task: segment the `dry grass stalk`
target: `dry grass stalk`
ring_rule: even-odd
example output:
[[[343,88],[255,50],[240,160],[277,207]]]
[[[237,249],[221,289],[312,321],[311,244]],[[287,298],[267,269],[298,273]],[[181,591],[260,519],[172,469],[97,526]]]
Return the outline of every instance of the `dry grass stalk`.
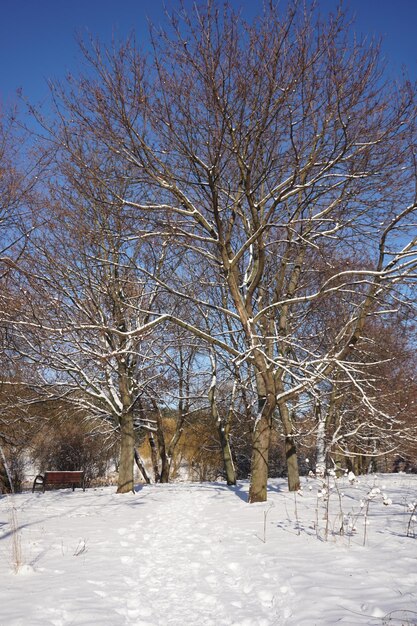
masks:
[[[17,574],[23,563],[21,540],[21,535],[18,522],[17,513],[12,498],[14,496],[8,496],[9,510],[10,538],[11,536],[11,563],[14,573]]]

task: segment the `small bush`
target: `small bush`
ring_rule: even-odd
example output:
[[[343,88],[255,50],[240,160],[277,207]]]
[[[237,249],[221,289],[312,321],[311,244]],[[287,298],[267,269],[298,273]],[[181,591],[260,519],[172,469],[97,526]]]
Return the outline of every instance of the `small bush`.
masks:
[[[103,436],[93,434],[84,427],[72,422],[58,422],[54,420],[50,422],[38,438],[34,446],[32,458],[41,473],[47,470],[60,470],[71,471],[84,470],[86,485],[95,479],[104,477],[108,471],[114,451],[114,443],[106,443]]]

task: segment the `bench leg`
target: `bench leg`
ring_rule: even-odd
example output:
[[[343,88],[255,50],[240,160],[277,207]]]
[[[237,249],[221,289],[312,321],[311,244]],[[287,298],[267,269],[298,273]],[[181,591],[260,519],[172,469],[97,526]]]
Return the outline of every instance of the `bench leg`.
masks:
[[[37,475],[35,478],[32,489],[32,493],[34,493],[37,485],[40,484],[43,486],[43,492],[45,492],[45,480],[44,476],[40,475]]]

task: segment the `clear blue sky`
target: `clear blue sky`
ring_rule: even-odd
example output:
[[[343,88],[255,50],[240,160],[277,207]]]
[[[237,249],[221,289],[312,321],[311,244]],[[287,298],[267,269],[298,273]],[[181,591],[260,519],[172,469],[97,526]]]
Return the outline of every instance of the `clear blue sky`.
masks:
[[[109,41],[114,33],[121,38],[134,29],[139,40],[147,41],[147,17],[157,24],[162,19],[164,0],[0,0],[0,102],[7,103],[14,99],[17,88],[21,88],[31,102],[42,101],[48,94],[46,82],[47,78],[63,78],[68,70],[77,71],[79,55],[74,36],[76,32],[85,33],[90,32],[101,40]],[[346,4],[356,16],[356,29],[359,33],[384,37],[383,52],[389,61],[391,74],[399,73],[402,65],[406,66],[410,79],[417,79],[417,0],[347,0]],[[232,0],[234,5],[244,7],[247,12],[255,12],[257,7],[261,7],[261,0]],[[317,0],[323,12],[337,7],[337,0]],[[167,5],[176,5],[175,0],[166,0]],[[191,5],[193,0],[186,0],[187,5]]]

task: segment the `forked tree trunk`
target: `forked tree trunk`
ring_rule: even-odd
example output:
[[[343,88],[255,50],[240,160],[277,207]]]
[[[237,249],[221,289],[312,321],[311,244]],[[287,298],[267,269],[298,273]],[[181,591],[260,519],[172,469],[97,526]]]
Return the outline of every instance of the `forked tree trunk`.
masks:
[[[213,420],[216,425],[218,433],[226,479],[228,485],[236,485],[236,473],[233,461],[230,443],[229,434],[228,419],[222,419],[219,413],[217,404],[216,383],[217,385],[216,366],[216,361],[213,354],[211,358],[212,364],[212,380],[208,395],[211,411],[211,415]]]
[[[183,431],[183,426],[185,419],[185,414],[183,410],[177,421],[175,432],[168,445],[168,450],[166,446],[163,426],[162,417],[155,402],[154,403],[155,412],[157,424],[157,439],[160,459],[161,461],[161,470],[159,479],[161,483],[169,483],[174,452]]]
[[[178,417],[176,423],[175,432],[166,446],[163,425],[163,421],[161,413],[154,399],[153,401],[157,422],[157,437],[161,464],[160,483],[169,483],[171,470],[173,462],[175,450],[183,432],[185,421],[189,411],[190,381],[190,359],[193,357],[185,358],[181,347],[178,352],[179,358],[179,370],[178,391],[179,395],[178,408]]]
[[[134,455],[134,436],[133,413],[130,411],[120,416],[120,457],[117,493],[125,493],[134,491],[134,477],[133,473]]]

